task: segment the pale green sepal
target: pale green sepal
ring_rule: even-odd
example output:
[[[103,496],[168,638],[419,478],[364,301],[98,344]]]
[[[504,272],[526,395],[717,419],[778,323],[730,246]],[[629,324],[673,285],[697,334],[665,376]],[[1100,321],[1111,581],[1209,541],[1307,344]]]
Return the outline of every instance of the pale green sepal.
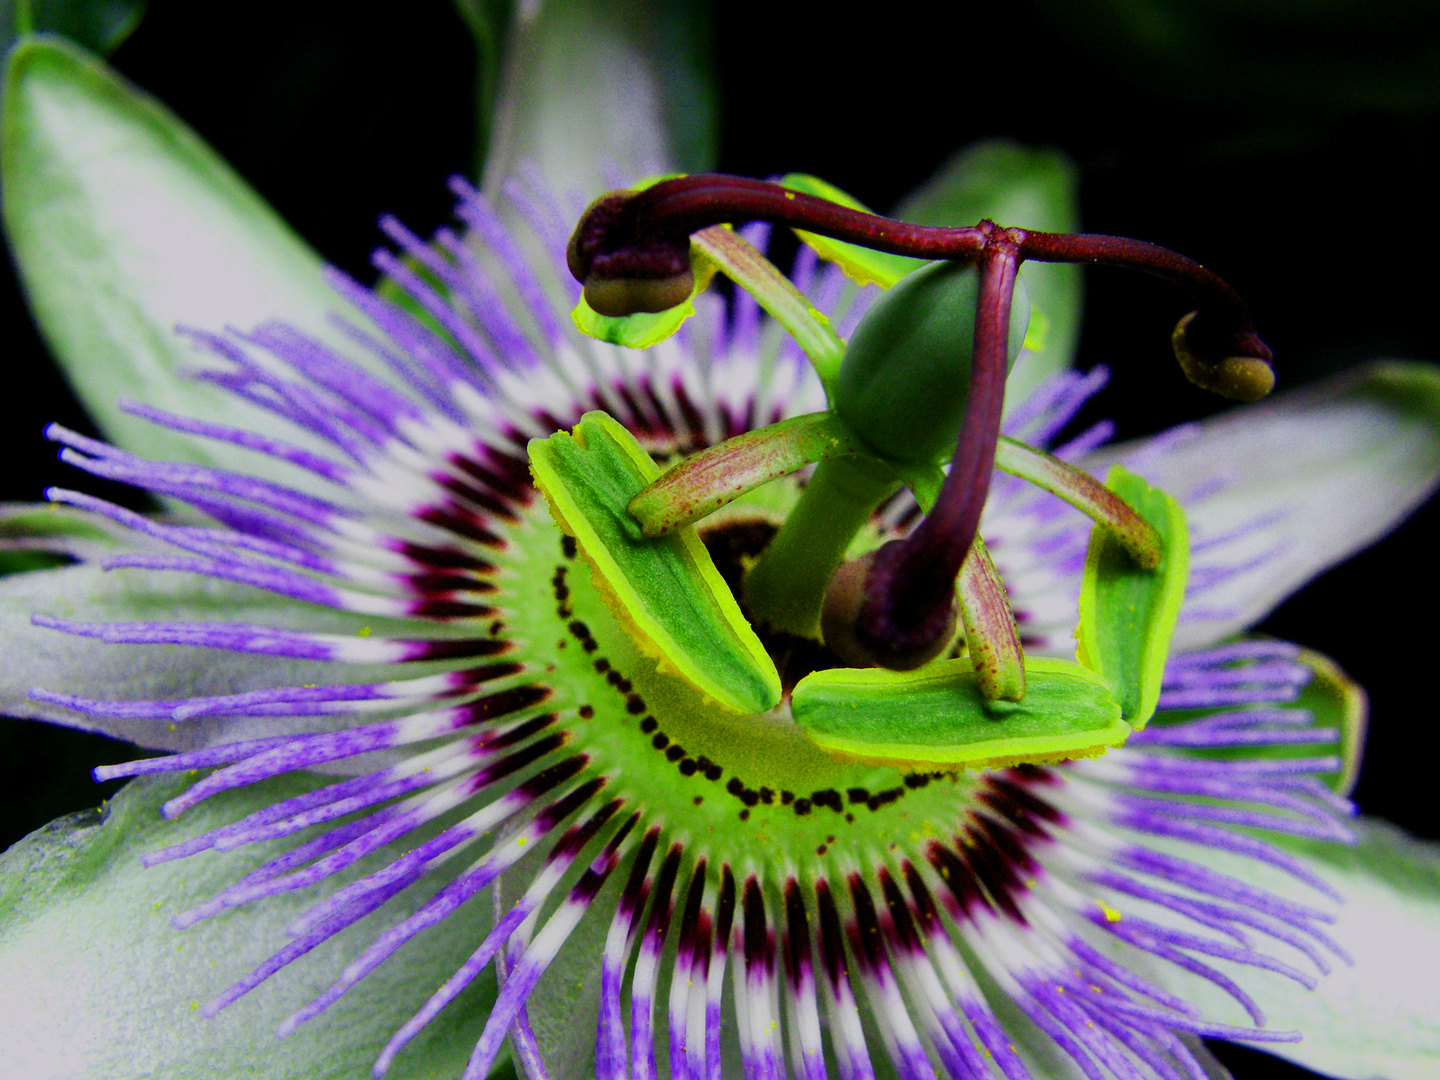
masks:
[[[157,542],[151,542],[115,522],[72,506],[55,503],[0,503],[0,552],[32,552],[58,555],[82,561],[96,559],[116,553],[122,549],[133,551],[141,547],[170,548]]]
[[[1313,650],[1299,648],[1294,660],[1309,669],[1311,677],[1291,704],[1298,718],[1302,712],[1308,716],[1305,726],[1313,733],[1323,730],[1335,732],[1332,740],[1194,748],[1187,748],[1187,755],[1215,760],[1249,761],[1261,758],[1272,760],[1307,759],[1330,755],[1338,760],[1339,768],[1320,777],[1339,795],[1348,796],[1355,786],[1362,762],[1368,721],[1368,697],[1364,689],[1330,658]],[[1158,726],[1184,725],[1203,718],[1215,710],[1199,709],[1168,709],[1154,721]],[[1229,666],[1236,671],[1264,661],[1246,660]]]
[[[924,462],[892,462],[888,462],[895,470],[914,497],[920,509],[928,514],[938,498],[946,476],[944,469],[940,464]]]
[[[1176,632],[1173,646],[1180,651],[1204,648],[1244,632],[1305,582],[1391,531],[1431,495],[1440,480],[1440,370],[1434,365],[1384,360],[1205,419],[1190,438],[1169,438],[1158,452],[1133,443],[1107,448],[1077,463],[1087,470],[1101,475],[1109,463],[1136,456],[1135,468],[1154,484],[1185,499],[1187,515],[1196,542],[1213,541],[1195,560],[1196,568],[1224,567],[1228,575],[1196,598]]]
[[[983,694],[989,700],[1022,701],[1026,695],[1025,660],[1017,627],[1004,584],[981,537],[977,534],[956,578],[956,597],[969,658],[976,671]]]
[[[34,686],[97,700],[172,700],[292,686],[381,681],[428,673],[436,665],[336,664],[197,647],[112,644],[32,624],[32,614],[93,623],[166,622],[236,623],[360,638],[435,636],[434,623],[366,617],[297,601],[249,587],[192,574],[126,569],[107,572],[94,563],[13,575],[0,580],[0,640],[5,641],[4,662],[0,664],[0,715],[43,720],[104,734],[155,750],[193,750],[224,742],[271,736],[295,730],[293,717],[199,717],[182,722],[91,716],[29,697]]]
[[[1342,763],[1341,770],[1328,778],[1328,782],[1339,795],[1348,796],[1353,790],[1358,779],[1362,761],[1369,716],[1368,696],[1362,686],[1356,682],[1330,658],[1312,650],[1303,649],[1297,659],[1311,669],[1313,676],[1295,703],[1297,708],[1309,710],[1313,725],[1319,727],[1333,727],[1339,734],[1335,750]]]
[[[778,673],[692,527],[647,540],[626,508],[631,501],[661,470],[626,429],[603,412],[588,412],[571,432],[529,441],[531,471],[561,528],[575,539],[609,608],[634,637],[642,650],[726,707],[745,713],[765,712],[779,702],[781,691]]]
[[[111,440],[138,454],[237,468],[251,474],[304,485],[296,469],[263,454],[172,432],[120,411],[116,401],[124,396],[183,415],[212,417],[324,451],[325,443],[216,387],[181,374],[211,363],[174,329],[178,322],[216,332],[278,319],[333,342],[344,339],[326,330],[327,314],[342,305],[323,279],[323,263],[209,147],[161,105],[124,82],[99,61],[58,38],[29,39],[14,50],[6,76],[0,153],[5,226],[32,310],[44,336],[88,412]],[[358,362],[379,373],[382,363],[359,357]]]
[[[1359,839],[1355,846],[1267,834],[1264,839],[1303,859],[1308,869],[1332,886],[1345,900],[1333,908],[1337,921],[1321,928],[1354,959],[1353,965],[1325,954],[1332,968],[1310,990],[1278,974],[1224,964],[1263,1008],[1269,1030],[1300,1030],[1301,1042],[1264,1044],[1263,1049],[1327,1076],[1352,1080],[1434,1080],[1440,1053],[1440,844],[1415,838],[1382,820],[1362,818],[1346,823]],[[1201,851],[1183,843],[1149,839],[1147,845],[1189,860],[1202,859],[1206,869],[1305,903],[1320,899],[1313,893],[1297,895],[1294,879],[1277,869],[1209,845]],[[1135,973],[1203,1008],[1205,1016],[1224,1022],[1245,1023],[1244,1014],[1223,990],[1170,964],[1157,962]],[[1295,953],[1274,953],[1305,969],[1310,965]]]
[[[795,234],[822,258],[835,263],[859,285],[874,284],[887,289],[913,271],[925,265],[927,261],[878,251],[797,229]],[[871,209],[841,189],[815,176],[799,173],[790,173],[781,178],[780,183],[786,188],[833,202],[851,209],[874,214]]]
[[[810,360],[828,395],[844,354],[845,344],[831,326],[827,317],[816,309],[763,254],[732,230],[724,227],[711,227],[692,235],[692,245],[703,251],[716,268],[753,296],[758,304],[787,331]]]
[[[914,672],[837,668],[816,672],[801,680],[791,696],[794,720],[823,748],[842,757],[912,769],[990,767],[1095,756],[1124,743],[1131,729],[1123,720],[1106,684],[1091,672],[1071,662],[1028,657],[1025,668],[1026,694],[1022,702],[988,701],[981,691],[979,677],[968,658],[938,661]]]
[[[525,163],[534,166],[557,194],[585,202],[615,185],[611,175],[628,179],[683,165],[696,170],[710,167],[717,121],[713,75],[708,64],[694,65],[684,62],[707,56],[705,29],[708,12],[692,0],[680,3],[651,0],[549,0],[520,4],[512,18],[482,188],[504,217],[512,210],[499,197],[503,181]]]
[[[1189,565],[1188,534],[1183,510],[1173,498],[1117,464],[1108,472],[1106,485],[1158,531],[1162,549],[1159,564],[1153,571],[1142,568],[1109,529],[1097,524],[1092,530],[1080,591],[1077,659],[1109,684],[1120,703],[1124,717],[1137,731],[1145,726],[1156,709],[1172,636],[1184,597]]]
[[[3,0],[0,4],[0,61],[23,35],[30,33],[53,33],[69,39],[97,54],[108,55],[127,39],[140,23],[146,7],[146,0]]]
[[[238,1080],[262,1075],[268,1080],[353,1080],[367,1075],[382,1045],[454,971],[455,958],[471,952],[492,925],[489,897],[481,897],[388,960],[321,1017],[282,1041],[275,1037],[275,1024],[329,986],[374,937],[415,911],[451,873],[436,873],[268,981],[214,1019],[202,1019],[198,1008],[291,941],[284,928],[318,899],[313,891],[290,892],[177,932],[170,918],[221,890],[292,844],[286,840],[223,854],[208,853],[145,870],[138,857],[317,788],[325,781],[306,775],[277,778],[211,798],[172,823],[161,820],[159,806],[195,781],[191,774],[133,780],[103,810],[62,818],[17,843],[0,858],[0,1030],[5,1077],[56,1080]],[[419,1035],[388,1075],[399,1080],[460,1075],[495,991],[488,971]],[[332,879],[334,889],[378,867],[368,860]]]

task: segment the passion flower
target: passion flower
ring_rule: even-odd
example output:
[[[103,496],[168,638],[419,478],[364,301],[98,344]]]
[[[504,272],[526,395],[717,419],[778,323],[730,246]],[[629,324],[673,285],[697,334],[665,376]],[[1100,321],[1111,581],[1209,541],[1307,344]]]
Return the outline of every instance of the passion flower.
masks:
[[[42,611],[36,625],[118,644],[197,647],[332,666],[333,678],[209,696],[95,699],[47,686],[33,696],[86,717],[158,725],[249,724],[255,736],[97,770],[102,777],[205,771],[163,808],[174,819],[214,795],[299,770],[323,770],[330,781],[145,857],[150,865],[292,837],[293,845],[174,920],[181,928],[297,889],[319,889],[273,957],[203,1006],[210,1016],[413,886],[435,891],[353,957],[335,984],[280,1024],[281,1035],[314,1021],[371,973],[447,919],[475,920],[475,949],[380,1053],[375,1075],[490,966],[500,979],[464,1076],[483,1078],[510,1042],[527,1073],[564,1056],[567,1075],[628,1076],[1026,1076],[1057,1053],[1092,1077],[1204,1076],[1191,1035],[1287,1042],[1301,1033],[1268,1029],[1255,997],[1210,961],[1217,957],[1312,985],[1342,951],[1324,932],[1336,894],[1299,859],[1253,835],[1255,829],[1340,841],[1360,715],[1354,694],[1326,661],[1282,642],[1221,643],[1222,617],[1195,607],[1201,649],[1164,659],[1179,594],[1165,586],[1159,632],[1104,615],[1104,589],[1090,582],[1089,668],[1069,661],[1084,573],[1121,589],[1103,565],[1112,538],[1124,565],[1144,574],[1148,486],[1075,480],[1073,462],[1105,439],[1099,428],[1039,456],[1104,378],[1061,374],[1015,413],[1006,463],[1064,493],[1003,481],[988,497],[983,525],[1014,611],[975,612],[973,644],[910,675],[846,667],[817,637],[750,622],[751,566],[801,521],[824,520],[795,469],[768,469],[745,433],[789,421],[799,464],[855,448],[844,431],[815,435],[827,402],[821,378],[774,335],[757,335],[756,303],[742,291],[728,314],[707,294],[675,339],[637,354],[578,336],[564,314],[580,295],[562,263],[564,217],[543,189],[518,190],[519,239],[482,196],[456,183],[470,244],[444,230],[430,244],[389,222],[400,256],[385,259],[426,319],[335,275],[335,285],[387,338],[353,337],[396,374],[385,382],[287,325],[190,336],[221,368],[207,377],[329,445],[324,453],[133,402],[130,412],[188,436],[237,444],[295,470],[293,486],[218,468],[151,462],[54,426],[65,461],[201,510],[215,525],[156,522],[75,490],[49,494],[130,527],[147,544],[106,567],[209,576],[335,612],[333,633],[220,621],[92,622]],[[650,531],[628,507],[665,480],[661,463],[716,460],[719,474],[747,492],[689,526],[690,509]],[[827,267],[803,296],[759,262],[746,280],[812,344],[867,303]],[[919,506],[897,483],[875,481],[840,548],[854,553],[912,534]],[[1265,563],[1234,552],[1267,523],[1254,517],[1196,537],[1192,597]],[[1000,627],[1015,631],[1027,691],[1013,704],[979,686],[976,657]],[[1163,986],[1163,964],[1211,982],[1240,1004],[1252,1024],[1222,1020]],[[1270,889],[1210,867],[1216,851],[1283,870],[1296,887]],[[1300,951],[1315,974],[1274,956],[1252,933]],[[726,241],[718,246],[724,270],[752,256]],[[1099,658],[1119,651],[1133,672],[1116,676]],[[1041,764],[1125,743],[1097,759]]]

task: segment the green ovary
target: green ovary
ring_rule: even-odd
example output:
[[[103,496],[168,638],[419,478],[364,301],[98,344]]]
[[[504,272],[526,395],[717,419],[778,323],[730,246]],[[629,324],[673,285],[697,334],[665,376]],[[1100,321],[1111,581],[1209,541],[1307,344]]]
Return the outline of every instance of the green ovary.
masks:
[[[837,760],[818,747],[791,721],[787,702],[764,714],[743,714],[718,707],[681,678],[663,672],[634,645],[591,582],[589,566],[566,541],[538,496],[515,527],[502,560],[506,568],[501,605],[505,636],[554,693],[544,707],[557,713],[572,737],[570,747],[588,754],[593,772],[610,778],[607,795],[623,797],[630,808],[642,810],[647,823],[659,824],[722,859],[803,866],[830,851],[914,849],[925,841],[954,834],[965,818],[978,780],[966,773],[908,778],[894,768]]]

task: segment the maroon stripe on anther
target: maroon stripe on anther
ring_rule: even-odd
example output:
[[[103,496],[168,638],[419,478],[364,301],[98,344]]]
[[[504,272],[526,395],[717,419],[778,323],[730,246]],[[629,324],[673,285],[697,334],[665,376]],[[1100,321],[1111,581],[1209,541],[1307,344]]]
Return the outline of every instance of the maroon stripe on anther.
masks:
[[[590,842],[606,822],[617,813],[624,804],[624,799],[613,799],[601,807],[582,823],[572,826],[555,845],[547,858],[547,862],[575,856]],[[589,792],[598,791],[598,787]]]
[[[443,489],[451,494],[465,499],[491,514],[507,520],[517,520],[517,516],[513,508],[506,502],[498,499],[488,492],[466,481],[442,472],[437,472],[430,475],[430,479]]]
[[[1035,795],[1020,784],[1001,776],[993,774],[986,778],[991,789],[980,796],[1024,829],[1048,836],[1048,834],[1036,820],[1061,824],[1066,821],[1065,815],[1049,803]],[[996,797],[992,802],[991,795]]]
[[[934,899],[917,868],[909,860],[905,860],[902,869],[915,906],[915,914],[924,933],[931,936],[945,933]]]
[[[548,699],[552,693],[551,688],[545,685],[533,684],[505,690],[476,699],[465,706],[468,711],[467,724],[479,723],[538,705]]]
[[[523,670],[523,665],[516,662],[502,662],[454,673],[452,677],[456,683],[454,687],[439,696],[444,697],[451,697],[469,693],[485,683],[516,674]]]
[[[529,745],[483,769],[472,780],[472,791],[476,791],[529,765],[562,746],[568,741],[568,733],[559,732]],[[477,739],[477,747],[485,746],[482,736]],[[579,761],[587,760],[581,755],[577,755]]]
[[[624,840],[639,820],[641,814],[635,813],[625,822],[607,844],[598,859],[587,869],[573,888],[570,899],[575,902],[587,905],[592,901],[619,862],[619,849]]]
[[[680,926],[680,936],[677,945],[677,970],[695,956],[697,945],[696,938],[705,883],[706,860],[702,858],[696,862],[687,893]]]
[[[673,844],[669,850],[662,865],[654,888],[649,921],[645,934],[646,946],[658,954],[662,952],[665,937],[668,931],[673,911],[672,896],[684,850],[680,844]]]
[[[698,448],[705,440],[706,427],[704,418],[692,401],[685,389],[682,382],[677,378],[672,383],[672,391],[685,422],[693,434],[692,438]]]
[[[718,949],[725,949],[730,939],[736,907],[737,890],[733,874],[729,866],[725,865],[722,870],[721,885],[716,916],[716,941]]]
[[[496,608],[447,599],[426,599],[411,602],[406,609],[408,615],[412,617],[457,618],[482,618],[494,615]]]
[[[526,503],[533,490],[528,464],[524,459],[510,455],[487,444],[477,442],[471,455],[453,454],[449,459],[451,463],[497,492],[517,503]],[[512,431],[508,435],[522,446],[529,440],[527,435]]]
[[[1032,874],[1040,869],[1029,851],[1026,842],[1012,830],[984,815],[976,815],[975,820],[978,827],[997,853],[1011,869],[1012,876],[1018,885],[1020,878],[1015,868]]]
[[[405,584],[415,591],[422,593],[493,593],[497,589],[493,582],[481,580],[462,574],[439,572],[416,573],[404,575]]]
[[[1013,868],[983,837],[970,833],[970,841],[965,846],[966,861],[994,905],[1019,923],[1026,924],[1013,895],[1024,888]]]
[[[548,767],[520,785],[519,791],[528,798],[535,799],[579,774],[589,762],[585,755],[576,755]]]

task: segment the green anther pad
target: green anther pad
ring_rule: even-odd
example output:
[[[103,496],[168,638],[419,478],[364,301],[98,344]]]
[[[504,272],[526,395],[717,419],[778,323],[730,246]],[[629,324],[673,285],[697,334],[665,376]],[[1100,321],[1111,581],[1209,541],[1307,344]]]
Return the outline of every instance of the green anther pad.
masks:
[[[916,672],[838,668],[813,673],[801,681],[793,691],[792,710],[795,721],[820,747],[840,757],[916,771],[970,767],[998,767],[1097,756],[1124,743],[1132,729],[1121,718],[1121,711],[1104,680],[1074,662],[1029,657],[1025,670],[1027,691],[1023,702],[988,701],[981,691],[979,677],[968,659],[937,661]]]
[[[561,529],[575,540],[608,607],[644,652],[726,708],[745,713],[767,712],[781,700],[781,687],[775,667],[742,613],[693,528],[683,528],[650,540],[625,510],[630,500],[661,473],[657,465],[627,430],[604,412],[587,412],[573,430],[528,443],[531,471]]]
[[[923,260],[882,252],[796,229],[796,235],[822,258],[835,263],[853,280],[862,285],[873,283],[888,289],[904,277],[925,264]],[[780,179],[781,185],[791,190],[821,198],[848,208],[868,213],[874,212],[841,189],[817,177],[793,172]]]
[[[1080,593],[1077,659],[1111,685],[1125,718],[1136,730],[1143,729],[1156,709],[1171,639],[1183,601],[1189,569],[1189,540],[1183,510],[1172,497],[1117,464],[1108,473],[1105,485],[1158,531],[1162,549],[1158,566],[1151,571],[1141,567],[1107,528],[1097,525],[1092,531]]]

